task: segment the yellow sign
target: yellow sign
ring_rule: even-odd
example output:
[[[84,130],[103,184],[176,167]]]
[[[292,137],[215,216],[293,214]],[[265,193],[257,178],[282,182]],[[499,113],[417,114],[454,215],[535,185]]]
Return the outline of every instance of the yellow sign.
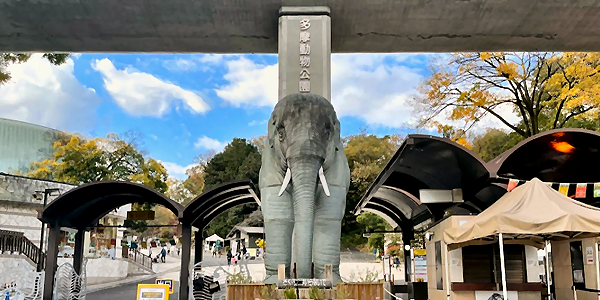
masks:
[[[174,279],[169,278],[165,278],[159,279],[157,278],[155,282],[155,283],[160,285],[167,284],[169,287],[169,294],[173,294],[174,282],[175,282]]]
[[[169,284],[138,284],[137,291],[136,300],[169,300]]]
[[[415,255],[426,255],[426,250],[424,249],[413,249],[414,256]]]
[[[155,211],[128,211],[127,214],[127,220],[135,220],[137,221],[142,220],[154,220],[155,216]]]

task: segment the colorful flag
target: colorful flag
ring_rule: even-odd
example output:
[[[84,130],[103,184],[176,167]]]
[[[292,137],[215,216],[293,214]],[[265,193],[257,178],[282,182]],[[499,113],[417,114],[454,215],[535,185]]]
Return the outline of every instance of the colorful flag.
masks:
[[[558,192],[566,196],[568,196],[569,185],[571,184],[567,183],[560,183],[559,189]]]
[[[587,187],[587,183],[577,183],[576,190],[575,198],[585,198],[586,196]]]
[[[599,198],[600,198],[600,183],[594,183],[594,197]]]
[[[548,187],[552,188],[553,183],[551,182],[545,182],[545,183]]]
[[[507,191],[510,192],[515,188],[516,188],[519,182],[519,180],[513,179],[509,179],[509,182],[507,187]]]

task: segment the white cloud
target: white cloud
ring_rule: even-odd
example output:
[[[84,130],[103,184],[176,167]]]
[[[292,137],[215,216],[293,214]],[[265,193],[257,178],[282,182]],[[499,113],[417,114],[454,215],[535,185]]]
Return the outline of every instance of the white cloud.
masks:
[[[195,148],[198,149],[214,150],[216,152],[220,152],[224,149],[227,144],[227,142],[222,142],[215,139],[210,138],[206,136],[201,136],[194,144]]]
[[[394,55],[368,54],[340,54],[332,56],[332,102],[337,112],[339,117],[350,116],[361,118],[368,124],[395,127],[401,127],[413,122],[412,107],[406,102],[413,94],[422,77],[417,70],[400,65],[388,65],[384,60],[388,57],[399,59]]]
[[[422,78],[418,71],[401,65],[387,63],[392,60],[397,63],[408,62],[419,62],[418,54],[337,54],[332,56],[332,99],[339,117],[350,116],[361,118],[369,124],[396,127],[400,127],[413,120],[412,109],[406,102]],[[224,77],[228,84],[215,90],[217,95],[234,106],[239,107],[243,105],[272,107],[277,103],[278,87],[278,65],[264,65],[258,64],[244,57],[238,59],[227,61],[226,66],[228,72]]]
[[[176,178],[181,180],[187,178],[186,171],[191,168],[197,165],[195,164],[190,164],[186,166],[183,166],[173,162],[158,161],[166,168],[167,172],[171,177]]]
[[[171,60],[167,60],[163,61],[163,68],[164,66],[167,70],[174,71],[183,71],[181,72],[189,71],[195,68],[196,64],[194,61],[186,59],[173,59]]]
[[[6,70],[11,73],[12,79],[0,87],[0,117],[18,120],[37,124],[63,130],[76,131],[85,131],[92,128],[95,124],[95,110],[100,101],[94,89],[83,86],[74,75],[74,60],[68,59],[66,63],[59,66],[53,65],[43,58],[41,54],[34,54],[27,63],[9,65]]]
[[[221,63],[226,55],[227,54],[202,54],[198,59],[199,62],[206,64],[217,64]]]
[[[257,121],[259,120],[254,120],[250,122],[249,121],[248,126],[254,126],[263,125],[267,123],[267,120]]]
[[[135,70],[131,67],[123,70],[118,70],[109,59],[105,59],[99,60],[95,60],[92,64],[92,68],[102,74],[105,88],[111,95],[118,105],[131,115],[160,117],[169,111],[173,105],[177,107],[182,102],[185,108],[194,113],[204,113],[211,109],[209,106],[200,96],[193,92],[180,87],[157,78],[153,75]]]
[[[227,73],[224,77],[228,84],[215,90],[217,96],[230,103],[235,107],[246,106],[273,106],[277,103],[278,91],[278,69],[277,64],[273,65],[264,65],[258,64],[244,57],[226,62]]]

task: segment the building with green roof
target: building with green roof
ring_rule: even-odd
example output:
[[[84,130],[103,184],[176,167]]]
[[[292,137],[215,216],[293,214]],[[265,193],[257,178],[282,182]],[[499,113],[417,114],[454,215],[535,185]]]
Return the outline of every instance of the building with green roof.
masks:
[[[28,170],[31,163],[37,161],[43,160],[52,154],[52,150],[54,138],[59,131],[50,128],[14,120],[0,118],[0,172],[11,173],[18,171],[24,172]]]

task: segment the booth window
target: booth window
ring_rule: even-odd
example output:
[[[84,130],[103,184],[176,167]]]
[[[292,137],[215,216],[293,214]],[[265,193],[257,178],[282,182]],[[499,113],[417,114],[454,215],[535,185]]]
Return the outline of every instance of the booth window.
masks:
[[[490,245],[483,245],[467,246],[462,248],[463,266],[463,279],[465,283],[476,283],[480,284],[495,283],[501,283],[501,269],[499,249],[498,243]],[[523,245],[504,245],[505,262],[507,283],[525,283],[526,276],[525,253]]]
[[[574,286],[578,288],[585,288],[584,267],[583,257],[582,242],[580,241],[574,241],[570,243],[570,249],[572,269],[572,273]]]

